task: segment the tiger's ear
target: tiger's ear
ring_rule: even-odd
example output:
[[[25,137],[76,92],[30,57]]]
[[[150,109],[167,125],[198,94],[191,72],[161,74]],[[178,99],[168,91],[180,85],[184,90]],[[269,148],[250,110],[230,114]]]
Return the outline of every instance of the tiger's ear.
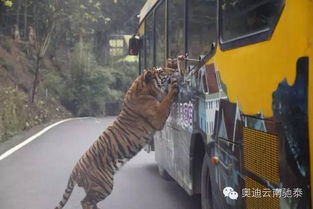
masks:
[[[153,75],[152,72],[148,71],[147,72],[145,75],[145,82],[148,83],[153,79]]]

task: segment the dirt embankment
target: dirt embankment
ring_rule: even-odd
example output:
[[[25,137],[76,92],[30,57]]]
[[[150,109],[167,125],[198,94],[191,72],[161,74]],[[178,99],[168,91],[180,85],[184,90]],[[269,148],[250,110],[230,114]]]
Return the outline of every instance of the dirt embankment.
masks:
[[[34,47],[29,44],[29,43],[21,41],[17,42],[8,37],[0,36],[0,142],[8,139],[18,133],[44,123],[47,123],[53,120],[70,117],[70,113],[62,107],[56,99],[45,94],[45,92],[40,90],[40,83],[36,98],[34,103],[30,103],[30,95],[34,78],[35,60],[33,55],[34,53]],[[49,59],[46,59],[41,67],[41,71],[48,66],[49,69],[53,69],[54,65]]]

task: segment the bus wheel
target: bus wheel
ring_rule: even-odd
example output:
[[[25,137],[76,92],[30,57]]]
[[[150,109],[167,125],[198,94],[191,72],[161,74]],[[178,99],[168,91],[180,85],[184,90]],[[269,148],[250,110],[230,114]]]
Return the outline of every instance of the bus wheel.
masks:
[[[205,154],[205,156],[203,160],[202,168],[201,183],[201,203],[202,209],[213,209],[212,204],[212,199],[211,188],[209,170],[208,165],[209,159],[208,154]]]
[[[162,178],[168,181],[172,181],[173,179],[172,178],[168,173],[162,166],[158,164],[158,168],[159,174]]]

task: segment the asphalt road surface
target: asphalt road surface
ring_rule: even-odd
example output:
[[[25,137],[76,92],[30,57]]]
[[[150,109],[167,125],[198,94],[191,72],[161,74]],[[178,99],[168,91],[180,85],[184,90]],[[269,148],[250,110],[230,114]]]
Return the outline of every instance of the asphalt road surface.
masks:
[[[63,123],[51,129],[30,143],[6,158],[0,161],[0,209],[53,209],[62,197],[68,178],[75,163],[105,128],[113,122],[114,117],[107,117],[101,119],[89,118],[81,119],[77,119]],[[188,196],[176,183],[167,181],[161,178],[158,173],[157,165],[154,159],[154,154],[141,151],[138,155],[126,164],[115,176],[114,188],[112,194],[97,205],[102,209],[201,209],[199,200]],[[65,208],[66,209],[79,209],[81,200],[84,196],[84,191],[80,188],[76,186]]]

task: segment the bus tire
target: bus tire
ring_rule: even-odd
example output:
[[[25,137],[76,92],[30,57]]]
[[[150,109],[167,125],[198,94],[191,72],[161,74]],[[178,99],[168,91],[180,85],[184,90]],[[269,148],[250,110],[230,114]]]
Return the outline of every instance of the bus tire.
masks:
[[[164,179],[168,181],[172,181],[173,179],[172,178],[168,173],[162,166],[158,164],[158,171],[160,176]]]
[[[209,169],[208,164],[209,158],[207,152],[204,157],[202,166],[201,185],[201,203],[202,209],[213,209],[212,204],[212,200],[211,187]]]

